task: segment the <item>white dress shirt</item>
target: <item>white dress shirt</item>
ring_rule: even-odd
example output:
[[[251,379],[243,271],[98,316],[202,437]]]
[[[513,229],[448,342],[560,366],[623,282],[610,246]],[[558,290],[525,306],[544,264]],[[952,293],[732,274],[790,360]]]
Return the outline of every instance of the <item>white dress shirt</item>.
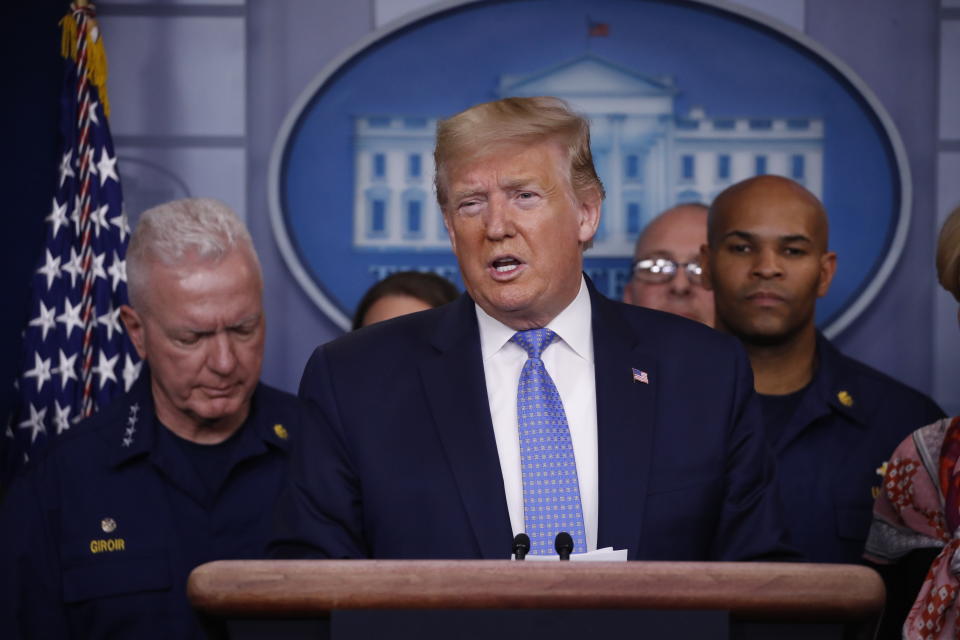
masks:
[[[575,457],[588,551],[596,551],[598,520],[598,475],[596,397],[590,296],[583,278],[577,297],[546,326],[559,337],[543,351],[541,358],[559,393],[567,419]],[[527,357],[525,350],[509,340],[517,331],[497,321],[476,305],[487,392],[513,535],[525,531],[522,478],[517,412],[517,392],[520,374]]]

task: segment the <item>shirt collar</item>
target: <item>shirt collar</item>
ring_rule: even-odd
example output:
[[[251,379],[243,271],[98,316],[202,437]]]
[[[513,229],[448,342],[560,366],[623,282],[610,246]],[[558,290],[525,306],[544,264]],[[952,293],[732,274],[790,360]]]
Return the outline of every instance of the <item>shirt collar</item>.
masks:
[[[589,292],[582,274],[579,292],[572,302],[546,325],[578,355],[589,362],[593,362],[593,350],[591,318],[592,310]],[[488,315],[480,306],[475,303],[477,317],[479,328],[482,356],[484,361],[500,351],[517,331]]]

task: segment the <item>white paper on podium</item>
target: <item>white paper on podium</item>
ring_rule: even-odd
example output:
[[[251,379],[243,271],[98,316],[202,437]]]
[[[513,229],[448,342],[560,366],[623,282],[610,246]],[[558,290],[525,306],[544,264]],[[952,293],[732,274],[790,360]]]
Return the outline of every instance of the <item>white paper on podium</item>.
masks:
[[[627,561],[628,549],[616,549],[608,547],[583,554],[574,554],[570,556],[570,561],[590,561],[613,562]],[[533,561],[537,562],[552,561],[559,561],[559,555],[528,555],[525,556],[524,561]],[[514,555],[512,559],[516,560]]]

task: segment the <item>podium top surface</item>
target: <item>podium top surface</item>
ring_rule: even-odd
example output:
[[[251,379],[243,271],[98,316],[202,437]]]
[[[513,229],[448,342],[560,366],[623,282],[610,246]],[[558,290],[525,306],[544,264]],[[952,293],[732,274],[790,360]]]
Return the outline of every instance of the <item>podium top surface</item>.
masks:
[[[486,560],[256,560],[212,562],[195,568],[188,581],[188,596],[195,607],[211,615],[249,617],[316,616],[343,609],[535,609],[539,608],[701,610],[727,610],[740,619],[825,622],[849,622],[876,619],[883,609],[885,594],[882,580],[874,570],[862,566],[795,563],[649,562],[567,562],[545,563]]]

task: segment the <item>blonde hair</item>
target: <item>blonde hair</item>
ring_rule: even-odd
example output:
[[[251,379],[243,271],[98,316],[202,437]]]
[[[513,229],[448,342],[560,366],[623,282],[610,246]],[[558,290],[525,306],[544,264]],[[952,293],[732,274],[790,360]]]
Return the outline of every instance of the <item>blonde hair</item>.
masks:
[[[960,207],[956,207],[950,214],[940,230],[936,258],[936,266],[940,285],[951,294],[960,302]]]
[[[565,101],[554,97],[513,97],[477,105],[438,123],[434,157],[436,166],[435,183],[437,197],[441,210],[445,210],[448,196],[446,182],[451,165],[468,157],[475,157],[505,144],[534,144],[549,140],[555,141],[565,148],[570,164],[570,184],[576,197],[582,201],[590,197],[605,198],[604,189],[595,169],[590,148],[589,121],[573,111]]]

